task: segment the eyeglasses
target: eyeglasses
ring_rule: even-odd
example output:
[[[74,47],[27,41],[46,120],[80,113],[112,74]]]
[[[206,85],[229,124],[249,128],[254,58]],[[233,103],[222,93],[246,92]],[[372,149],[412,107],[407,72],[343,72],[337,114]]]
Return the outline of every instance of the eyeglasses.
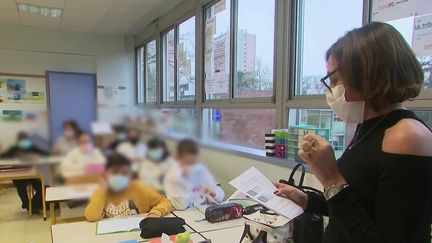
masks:
[[[320,79],[320,80],[325,87],[331,92],[332,92],[330,85],[331,81],[330,82],[328,81],[327,80],[338,71],[338,68],[329,73],[327,75]]]

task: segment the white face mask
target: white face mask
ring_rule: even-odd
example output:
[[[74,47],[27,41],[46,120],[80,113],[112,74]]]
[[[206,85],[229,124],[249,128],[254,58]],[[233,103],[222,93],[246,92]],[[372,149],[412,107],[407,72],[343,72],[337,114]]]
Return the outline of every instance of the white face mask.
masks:
[[[346,122],[351,123],[363,123],[364,119],[364,115],[365,103],[364,101],[350,102],[346,101],[345,96],[345,89],[343,85],[344,84],[340,84],[332,88],[332,92],[326,91],[326,99],[328,104],[338,117]]]

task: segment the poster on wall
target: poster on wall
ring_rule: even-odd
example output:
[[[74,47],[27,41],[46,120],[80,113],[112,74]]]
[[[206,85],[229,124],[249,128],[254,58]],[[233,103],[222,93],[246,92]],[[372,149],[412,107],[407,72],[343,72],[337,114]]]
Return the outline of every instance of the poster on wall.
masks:
[[[126,98],[127,96],[126,91],[126,87],[122,86],[117,87],[109,86],[98,86],[97,89],[97,93],[98,105],[101,106],[119,106],[121,107],[126,106]]]
[[[432,0],[373,0],[372,3],[372,21],[378,21],[385,22],[403,18],[428,14],[432,12]]]
[[[26,92],[26,81],[23,79],[6,79],[7,91],[7,100],[11,102],[21,102],[25,100]]]
[[[21,110],[3,110],[1,116],[3,121],[8,122],[19,122],[23,120],[23,111]]]
[[[43,92],[34,91],[26,93],[25,99],[31,103],[44,103],[45,101],[45,93]]]
[[[428,15],[426,15],[421,17],[417,17],[415,20],[414,32],[413,41],[413,49],[415,52],[417,56],[421,57],[428,56],[432,56],[432,14]]]

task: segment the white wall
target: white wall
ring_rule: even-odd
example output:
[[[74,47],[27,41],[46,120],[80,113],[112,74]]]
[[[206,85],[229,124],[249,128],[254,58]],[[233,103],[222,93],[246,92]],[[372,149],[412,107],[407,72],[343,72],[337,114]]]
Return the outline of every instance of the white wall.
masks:
[[[133,64],[134,52],[134,47],[133,38],[120,35],[97,35],[86,33],[52,30],[40,28],[22,26],[6,25],[0,25],[1,36],[0,41],[0,72],[11,73],[38,74],[44,75],[46,70],[55,71],[80,72],[97,73],[97,85],[124,86],[127,88],[127,108],[104,107],[98,109],[98,119],[113,122],[117,122],[122,119],[124,115],[128,114],[133,107],[134,97],[134,70]]]

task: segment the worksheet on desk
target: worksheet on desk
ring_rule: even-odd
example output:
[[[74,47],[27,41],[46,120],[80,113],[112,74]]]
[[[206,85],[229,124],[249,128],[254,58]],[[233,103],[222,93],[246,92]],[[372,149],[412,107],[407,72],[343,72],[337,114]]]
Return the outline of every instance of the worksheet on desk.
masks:
[[[303,209],[292,201],[286,198],[283,198],[276,195],[274,193],[277,189],[272,182],[259,171],[256,168],[252,167],[244,172],[239,176],[228,183],[234,187],[262,205],[291,220],[303,213]]]

